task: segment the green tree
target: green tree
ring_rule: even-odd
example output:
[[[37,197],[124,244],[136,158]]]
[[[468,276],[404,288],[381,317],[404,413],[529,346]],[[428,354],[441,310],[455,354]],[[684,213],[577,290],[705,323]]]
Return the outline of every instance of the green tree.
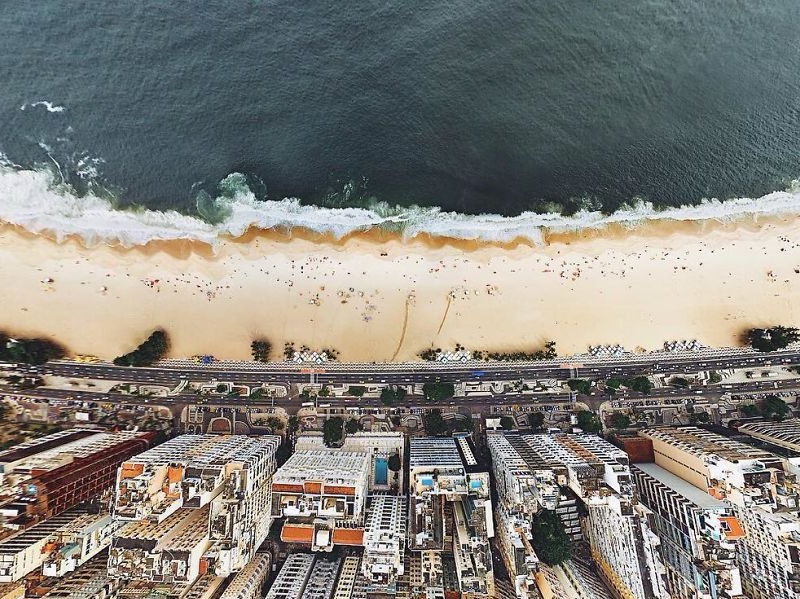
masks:
[[[610,418],[611,426],[616,429],[625,429],[629,427],[631,422],[630,418],[626,415],[620,412],[614,412]]]
[[[754,417],[759,415],[760,411],[758,407],[754,404],[745,404],[739,406],[739,410],[747,417]]]
[[[583,379],[571,379],[567,381],[567,383],[570,389],[579,393],[583,395],[590,395],[591,391],[591,382],[587,380]]]
[[[155,331],[141,344],[134,350],[128,353],[118,357],[113,360],[115,365],[140,367],[145,366],[150,366],[164,357],[168,351],[169,347],[169,341],[166,332],[160,329]]]
[[[639,376],[632,379],[626,380],[626,385],[631,389],[642,393],[649,394],[653,388],[653,384],[648,377],[644,376]]]
[[[291,434],[295,433],[299,428],[299,421],[296,415],[291,415],[288,420],[288,433]]]
[[[319,397],[328,397],[330,394],[330,389],[327,385],[323,385],[319,391],[318,394]]]
[[[545,416],[544,412],[532,412],[528,414],[528,422],[530,426],[533,430],[538,430],[542,429],[545,421]]]
[[[777,325],[766,329],[754,328],[746,331],[745,336],[747,340],[754,349],[761,352],[766,352],[775,351],[787,347],[789,344],[800,340],[800,331],[796,328]]]
[[[777,420],[781,420],[790,413],[790,408],[778,397],[774,395],[770,395],[763,401],[762,411],[764,415],[768,417],[771,416]]]
[[[353,434],[361,430],[361,425],[359,421],[354,418],[350,418],[345,424],[345,431],[349,434]]]
[[[440,401],[452,398],[455,392],[454,384],[451,383],[436,382],[432,383],[423,383],[423,393],[426,398],[433,401]]]
[[[686,378],[680,377],[672,377],[669,382],[671,386],[685,387],[689,387],[690,383]]]
[[[515,421],[513,417],[507,416],[501,416],[500,423],[501,427],[505,430],[512,430],[515,426]]]
[[[398,472],[402,467],[402,465],[399,453],[396,452],[389,456],[388,461],[388,469],[394,472]]]
[[[362,386],[349,386],[348,391],[348,395],[361,398],[366,392],[366,387]]]
[[[25,338],[16,338],[12,341],[7,334],[0,332],[0,361],[16,362],[37,365],[43,364],[49,360],[61,358],[66,355],[66,350],[61,346],[55,342],[46,339],[38,338],[27,339]]]
[[[445,422],[439,409],[434,409],[423,416],[423,424],[427,435],[432,436],[436,436],[443,435],[446,430]]]
[[[406,388],[399,386],[388,386],[381,389],[380,399],[383,405],[390,406],[403,400],[406,395]]]
[[[597,433],[601,431],[602,425],[600,421],[594,413],[590,411],[582,410],[577,413],[577,423],[579,428],[588,433]]]
[[[532,520],[532,543],[537,556],[545,563],[552,566],[558,565],[571,557],[570,540],[559,517],[555,512],[548,510],[543,510]]]
[[[720,383],[722,381],[722,377],[717,371],[713,370],[709,372],[709,383],[712,384]]]
[[[251,342],[251,353],[254,361],[264,362],[268,362],[272,347],[271,342],[263,338],[261,339],[256,339]]]
[[[323,441],[325,445],[330,447],[339,443],[343,437],[343,432],[344,422],[342,418],[337,416],[338,417],[333,417],[326,420],[323,426]]]

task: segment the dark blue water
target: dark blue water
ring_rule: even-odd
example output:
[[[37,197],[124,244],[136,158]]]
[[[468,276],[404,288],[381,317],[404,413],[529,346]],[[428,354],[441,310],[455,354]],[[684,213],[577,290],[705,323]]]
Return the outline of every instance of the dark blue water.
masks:
[[[19,166],[58,163],[62,176],[79,190],[90,180],[101,182],[125,203],[192,212],[200,189],[215,195],[215,184],[233,171],[251,175],[252,188],[266,198],[299,197],[310,203],[359,206],[374,197],[391,203],[433,205],[469,213],[493,212],[507,214],[558,207],[569,210],[591,197],[608,211],[639,196],[664,207],[692,203],[704,197],[760,196],[800,176],[800,1],[751,2],[730,0],[618,1],[515,1],[453,0],[426,4],[401,0],[304,1],[102,2],[44,0],[5,4],[0,12],[0,149]],[[61,113],[30,104],[42,99],[65,108]]]

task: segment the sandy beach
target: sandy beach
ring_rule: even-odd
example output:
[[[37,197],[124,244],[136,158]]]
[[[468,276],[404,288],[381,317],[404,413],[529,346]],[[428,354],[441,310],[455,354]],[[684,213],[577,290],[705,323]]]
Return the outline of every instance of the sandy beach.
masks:
[[[378,233],[352,235],[340,241],[299,234],[253,232],[238,240],[223,241],[215,248],[188,242],[163,242],[130,249],[101,246],[86,249],[75,238],[60,243],[7,225],[0,236],[0,327],[16,335],[47,335],[62,342],[72,352],[111,358],[132,348],[157,326],[170,333],[174,357],[208,352],[219,358],[248,359],[250,339],[262,335],[272,340],[277,360],[286,340],[315,349],[334,347],[345,361],[410,360],[427,347],[451,348],[457,342],[471,349],[503,350],[536,349],[548,338],[556,341],[559,354],[581,353],[594,344],[619,343],[629,349],[659,349],[666,340],[695,338],[711,346],[737,345],[742,330],[749,326],[800,323],[800,217],[740,221],[735,223],[656,221],[632,230],[610,228],[547,236],[547,245],[536,247],[523,243],[495,245],[418,237],[407,242]]]

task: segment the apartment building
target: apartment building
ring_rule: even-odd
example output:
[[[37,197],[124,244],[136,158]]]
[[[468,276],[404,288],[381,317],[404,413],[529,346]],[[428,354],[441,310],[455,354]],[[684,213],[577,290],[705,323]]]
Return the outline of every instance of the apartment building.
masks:
[[[235,574],[230,582],[218,599],[262,599],[262,594],[261,590],[270,572],[271,558],[269,553],[257,553],[255,557],[241,570]]]
[[[107,516],[103,514],[90,514],[79,508],[74,508],[33,525],[27,529],[0,541],[0,583],[14,582],[42,567],[47,561],[53,559],[52,553],[58,549],[54,546],[62,539],[73,539],[91,537],[91,533],[87,533],[87,529],[91,530],[100,522],[105,521]],[[77,547],[67,547],[69,553],[66,559],[71,563],[71,568],[59,568],[55,575],[60,575],[84,563],[104,548],[105,542],[86,542]]]
[[[790,419],[779,422],[754,422],[742,424],[738,427],[738,431],[759,440],[795,453],[800,454],[800,420],[796,419]]]
[[[109,432],[93,429],[73,429],[53,434],[34,441],[18,445],[0,454],[1,482],[0,491],[5,499],[0,504],[0,509],[4,517],[4,526],[8,529],[20,529],[74,507],[112,488],[118,466],[125,460],[147,448],[153,437],[153,433],[139,432]]]
[[[396,491],[400,493],[404,493],[402,472],[392,472],[388,467],[390,457],[394,455],[398,456],[400,464],[404,464],[405,449],[405,435],[400,432],[381,432],[362,431],[346,435],[342,446],[337,450],[348,453],[365,453],[370,456],[371,464],[369,471],[368,492]],[[299,435],[295,443],[295,451],[326,450],[321,432],[312,431]]]
[[[368,582],[370,592],[381,591],[391,594],[396,592],[398,577],[404,575],[404,562],[407,528],[406,524],[407,514],[407,497],[387,495],[373,495],[368,498],[368,503],[364,537],[364,552],[362,562],[362,574]]]
[[[798,469],[794,463],[766,451],[711,432],[693,427],[649,429],[639,434],[653,442],[655,464],[733,509],[734,518],[720,518],[721,533],[725,539],[737,538],[737,557],[743,594],[753,599],[797,599],[800,595],[800,519],[798,515]]]
[[[709,599],[717,597],[742,597],[741,580],[737,563],[737,543],[743,536],[743,531],[730,505],[705,493],[654,463],[639,463],[631,467],[641,501],[653,511],[654,529],[661,541],[661,554],[667,570],[667,588],[675,599]]]
[[[409,459],[410,485],[409,514],[409,542],[411,551],[422,551],[423,576],[428,580],[429,594],[435,594],[441,586],[441,556],[435,556],[436,552],[452,549],[460,592],[481,595],[494,593],[494,579],[489,541],[495,534],[487,466],[479,460],[469,434],[457,434],[450,438],[412,438]],[[452,543],[445,548],[445,530],[452,529]],[[446,521],[446,513],[452,513],[452,521]],[[444,510],[448,503],[451,510]]]
[[[303,592],[310,577],[315,560],[315,555],[306,553],[294,553],[289,556],[271,585],[266,595],[265,599],[299,599],[303,596]]]
[[[67,577],[61,579],[43,595],[43,599],[109,599],[115,597],[124,584],[124,580],[108,576],[107,568],[107,555],[102,552],[78,568]]]
[[[272,519],[266,515],[270,514],[270,481],[275,469],[275,454],[281,439],[275,436],[249,437],[244,436],[182,435],[123,463],[118,471],[114,518],[125,525],[116,532],[109,555],[109,570],[125,578],[154,582],[167,581],[191,583],[200,575],[210,571],[223,578],[246,567],[268,534]]]
[[[524,441],[554,473],[560,486],[569,488],[583,505],[588,514],[582,521],[583,533],[604,581],[623,599],[667,599],[665,568],[660,558],[658,538],[651,529],[652,512],[636,501],[627,454],[595,435],[581,434],[557,434],[553,435],[523,435]]]
[[[332,551],[334,545],[346,545],[359,546],[363,544],[365,505],[370,474],[371,456],[363,452],[344,452],[339,449],[297,450],[274,475],[271,486],[272,498],[272,516],[286,518],[280,534],[284,542],[310,546],[312,551]]]

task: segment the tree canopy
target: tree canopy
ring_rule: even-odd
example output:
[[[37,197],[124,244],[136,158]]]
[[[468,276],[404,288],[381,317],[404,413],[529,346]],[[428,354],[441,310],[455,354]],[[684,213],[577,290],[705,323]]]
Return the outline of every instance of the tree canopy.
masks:
[[[625,429],[629,427],[631,422],[630,418],[626,415],[620,412],[614,412],[610,418],[611,426],[617,429]]]
[[[0,360],[10,362],[17,362],[37,365],[42,364],[52,359],[57,359],[66,356],[66,350],[61,346],[55,342],[41,338],[16,338],[12,341],[8,334],[0,331]]]
[[[749,329],[745,335],[747,340],[753,349],[762,352],[770,352],[785,348],[791,343],[800,340],[800,331],[796,328],[777,325],[766,329],[755,328]]]
[[[570,540],[559,517],[555,512],[548,510],[543,510],[532,520],[532,543],[538,557],[545,563],[552,566],[560,564],[570,558]]]
[[[348,395],[356,397],[362,397],[366,391],[366,387],[362,386],[349,386],[348,391]]]
[[[432,436],[436,436],[443,435],[446,431],[445,423],[440,410],[435,408],[423,416],[423,423],[427,435]]]
[[[251,344],[251,353],[254,361],[264,362],[268,362],[272,348],[271,342],[263,338],[259,339],[253,340]]]
[[[344,422],[342,418],[337,416],[338,417],[333,417],[326,420],[323,426],[323,441],[326,446],[332,446],[337,444],[342,440],[343,434],[343,428]]]
[[[361,430],[361,425],[359,421],[355,418],[351,418],[345,422],[345,430],[348,434],[352,434],[357,432]]]
[[[501,427],[505,430],[510,430],[515,428],[515,421],[513,417],[507,416],[501,416],[500,423]]]
[[[390,406],[403,400],[407,393],[405,388],[401,386],[388,386],[381,389],[380,399],[383,405]]]
[[[398,472],[402,467],[401,461],[399,453],[394,453],[388,457],[388,469],[394,472]]]
[[[532,412],[528,414],[528,422],[532,429],[537,430],[543,428],[545,420],[545,414],[542,412]]]
[[[591,392],[591,383],[589,380],[581,379],[569,379],[567,383],[570,389],[584,395],[589,395]]]
[[[593,433],[597,433],[601,431],[602,425],[599,419],[593,412],[585,410],[577,412],[577,424],[584,432]]]
[[[169,343],[167,335],[164,330],[159,329],[155,331],[141,344],[135,350],[114,359],[113,363],[116,365],[127,366],[149,366],[157,362],[165,356],[169,348]]]
[[[423,393],[426,398],[433,401],[439,401],[452,398],[455,392],[455,388],[453,383],[434,382],[432,383],[423,383]]]

